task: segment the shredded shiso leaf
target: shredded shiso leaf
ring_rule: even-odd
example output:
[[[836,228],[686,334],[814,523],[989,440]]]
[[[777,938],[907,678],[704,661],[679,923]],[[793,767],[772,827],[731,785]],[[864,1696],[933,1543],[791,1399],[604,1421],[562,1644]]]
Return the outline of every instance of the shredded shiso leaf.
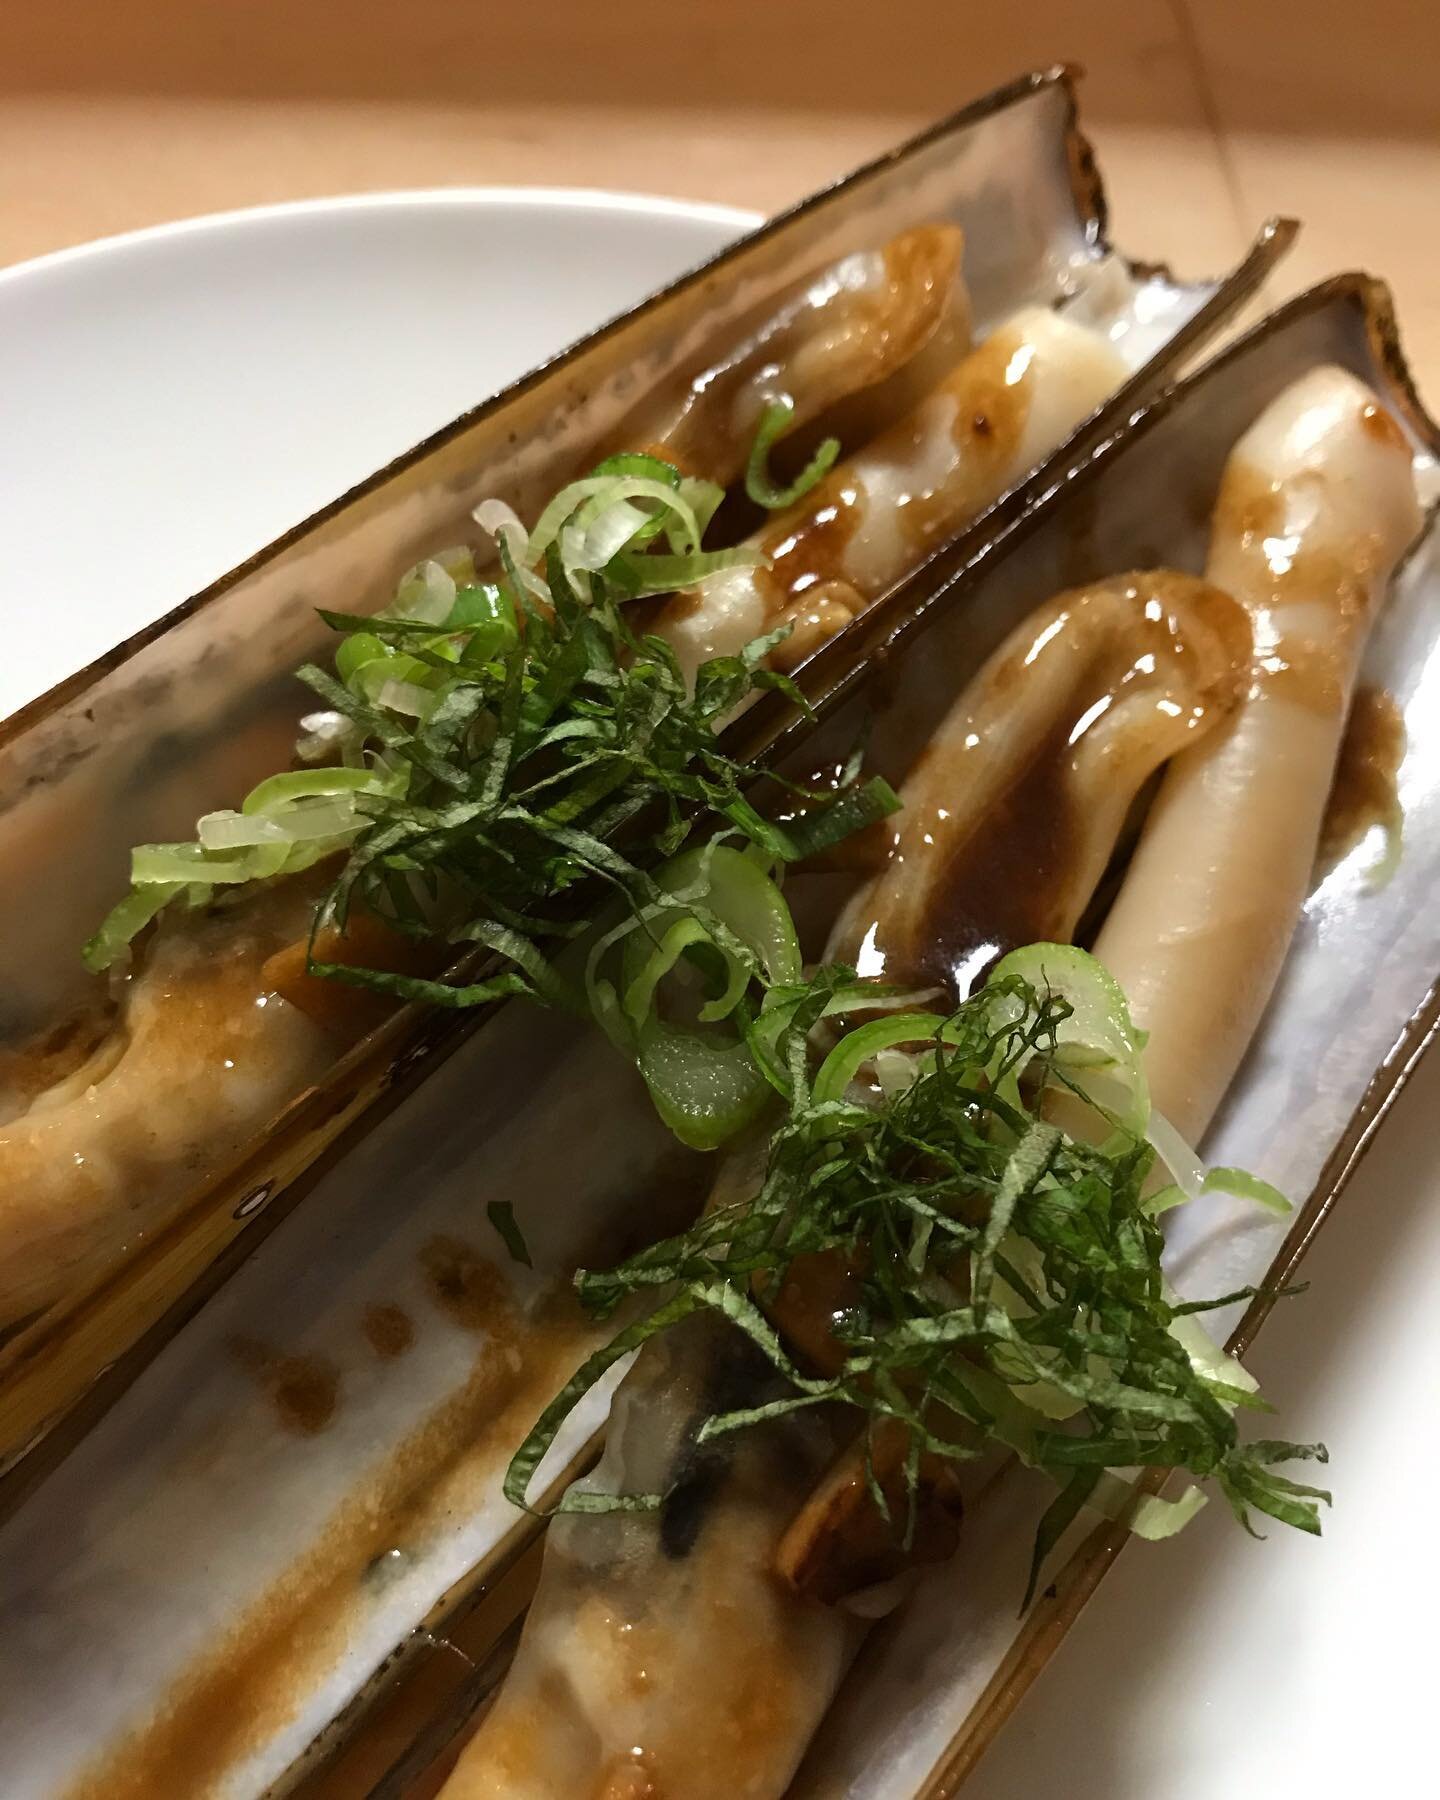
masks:
[[[344,851],[346,861],[315,919],[343,925],[356,902],[404,935],[487,946],[503,967],[465,986],[312,959],[312,973],[437,1005],[472,1006],[513,992],[579,1008],[584,998],[555,965],[551,951],[584,928],[569,900],[582,880],[614,889],[637,917],[675,908],[645,868],[676,853],[699,823],[721,821],[777,862],[804,856],[898,805],[884,782],[856,782],[838,796],[807,796],[804,817],[789,828],[767,821],[744,796],[751,773],[721,750],[716,733],[744,696],[767,686],[798,692],[764,665],[782,630],[700,668],[692,693],[667,642],[631,628],[623,604],[637,596],[701,583],[722,569],[758,559],[751,549],[707,551],[700,541],[723,492],[650,455],[616,455],[556,496],[529,533],[506,505],[490,500],[475,515],[497,541],[504,579],[479,580],[469,549],[448,550],[408,571],[382,615],[321,614],[341,636],[333,672],[309,664],[298,673],[328,709],[307,718],[302,754],[337,757],[341,766],[274,776],[253,790],[237,813],[209,814],[191,843],[139,846],[132,854],[132,888],[84,948],[86,964],[99,971],[122,959],[132,938],[166,905],[199,906],[251,882],[291,874]]]
[[[1155,1156],[1143,1128],[1088,1100],[1095,1142],[1052,1123],[1049,1094],[1083,1097],[1077,1076],[1103,1062],[1129,1075],[1140,1044],[1119,990],[1093,959],[1068,947],[1036,946],[947,1017],[909,1012],[860,1027],[835,1047],[812,1080],[808,1033],[837,997],[852,1006],[858,990],[851,971],[832,969],[788,990],[772,1066],[783,1069],[788,1108],[770,1143],[764,1180],[752,1198],[713,1209],[688,1230],[646,1248],[613,1269],[581,1271],[576,1287],[598,1319],[658,1289],[662,1302],[589,1360],[548,1408],[510,1466],[505,1492],[523,1505],[531,1476],[569,1411],[616,1358],[682,1319],[708,1308],[748,1335],[792,1392],[765,1405],[708,1417],[701,1442],[820,1403],[853,1409],[871,1447],[877,1427],[894,1420],[907,1431],[911,1530],[920,1453],[967,1462],[998,1441],[1053,1477],[1060,1490],[1038,1531],[1035,1570],[1081,1506],[1126,1519],[1142,1535],[1165,1536],[1190,1518],[1200,1501],[1138,1498],[1115,1471],[1186,1469],[1196,1481],[1213,1479],[1248,1530],[1253,1510],[1313,1533],[1325,1493],[1276,1473],[1276,1463],[1326,1456],[1322,1446],[1239,1441],[1236,1411],[1263,1405],[1250,1378],[1206,1337],[1195,1316],[1241,1296],[1182,1304],[1161,1272],[1162,1235],[1144,1196]],[[810,1373],[792,1358],[765,1309],[797,1261],[826,1252],[846,1260],[854,1295],[833,1326],[844,1364],[832,1376]],[[912,1078],[895,1092],[856,1091],[852,1079],[869,1059],[909,1043]],[[1044,967],[1065,977],[1038,987],[1017,969]],[[890,1516],[872,1467],[870,1489]],[[1137,1088],[1120,1083],[1128,1110]]]
[[[1241,1170],[1209,1169],[1148,1103],[1139,1034],[1113,979],[1073,946],[1035,945],[1006,957],[982,990],[947,1017],[835,966],[806,974],[775,874],[898,807],[893,791],[851,769],[839,795],[802,794],[801,815],[781,825],[761,815],[744,793],[751,774],[720,749],[718,727],[758,687],[795,688],[763,665],[783,630],[703,666],[691,691],[665,641],[631,627],[623,605],[759,560],[752,549],[707,550],[701,541],[723,493],[647,454],[616,455],[555,497],[529,533],[507,505],[489,500],[475,514],[498,547],[503,577],[480,580],[469,549],[447,550],[410,570],[382,615],[322,614],[340,636],[333,672],[310,665],[298,672],[325,708],[305,718],[300,760],[329,764],[269,777],[234,810],[206,815],[191,842],[136,847],[130,889],[84,949],[90,968],[107,969],[165,906],[192,906],[344,855],[314,922],[343,924],[357,902],[405,935],[488,947],[500,967],[466,986],[313,959],[312,972],[409,999],[462,1008],[517,993],[591,1014],[638,1067],[662,1117],[686,1144],[711,1150],[773,1110],[780,1114],[759,1191],[607,1270],[581,1271],[578,1292],[599,1319],[658,1293],[558,1394],[511,1463],[504,1491],[521,1506],[538,1464],[576,1402],[614,1362],[683,1318],[709,1309],[747,1335],[792,1390],[778,1401],[706,1419],[703,1441],[815,1404],[851,1409],[868,1438],[891,1421],[908,1433],[906,1538],[913,1531],[921,1455],[968,1461],[997,1441],[1054,1478],[1060,1491],[1038,1528],[1031,1582],[1066,1526],[1085,1506],[1152,1538],[1180,1529],[1204,1499],[1194,1486],[1174,1502],[1134,1492],[1135,1471],[1183,1469],[1216,1482],[1247,1530],[1252,1510],[1313,1533],[1326,1493],[1276,1474],[1276,1464],[1325,1456],[1323,1446],[1239,1441],[1236,1411],[1263,1405],[1252,1379],[1208,1337],[1196,1316],[1253,1292],[1182,1303],[1162,1275],[1159,1212],[1219,1191],[1281,1211],[1284,1197]],[[796,1365],[765,1309],[797,1262],[827,1252],[846,1261],[854,1297],[833,1326],[843,1366],[823,1377]],[[745,481],[753,501],[782,508],[820,480],[837,452],[828,441],[790,488],[776,488],[765,464],[793,409],[777,402],[763,417]],[[614,895],[619,916],[590,927],[573,903],[581,882]],[[651,1508],[662,1496],[584,1494],[569,1503],[591,1510]],[[530,1259],[512,1210],[501,1204],[489,1217],[517,1261]],[[812,1034],[827,1020],[832,1042],[817,1068]],[[1078,1100],[1096,1130],[1066,1130]],[[1173,1181],[1150,1180],[1157,1150]],[[871,1465],[875,1504],[890,1509]]]

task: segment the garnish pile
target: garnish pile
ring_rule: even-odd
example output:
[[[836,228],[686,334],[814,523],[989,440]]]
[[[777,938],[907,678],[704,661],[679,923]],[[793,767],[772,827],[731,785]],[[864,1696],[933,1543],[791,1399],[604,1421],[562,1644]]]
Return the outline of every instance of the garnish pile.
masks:
[[[897,804],[882,782],[813,802],[800,829],[772,825],[743,796],[751,772],[721,751],[716,732],[748,694],[765,687],[795,688],[763,665],[784,629],[701,667],[691,693],[668,642],[632,629],[624,603],[702,582],[725,569],[758,561],[753,549],[703,550],[700,542],[724,491],[649,455],[617,455],[559,493],[529,533],[505,505],[487,501],[476,515],[498,542],[504,578],[482,581],[466,548],[421,563],[401,581],[393,604],[380,616],[321,614],[342,637],[333,674],[311,664],[298,672],[329,709],[308,719],[300,757],[328,765],[277,775],[255,787],[239,808],[202,817],[193,843],[140,845],[132,854],[132,888],[85,947],[91,969],[109,968],[162,907],[211,905],[219,895],[349,853],[315,921],[342,925],[356,902],[404,935],[485,946],[504,961],[498,973],[466,986],[318,961],[311,972],[438,1005],[463,1008],[514,993],[578,1005],[547,951],[583,928],[562,898],[582,879],[598,878],[639,909],[662,899],[645,870],[678,850],[699,819],[723,819],[775,860],[807,855]]]
[[[503,578],[480,580],[469,550],[449,551],[412,569],[381,616],[322,615],[341,636],[333,673],[309,665],[298,673],[327,706],[307,720],[300,768],[260,783],[237,810],[206,815],[192,843],[139,846],[132,855],[132,889],[85,948],[91,968],[108,968],[162,908],[194,906],[344,854],[315,922],[343,924],[356,903],[406,936],[487,948],[495,971],[463,985],[312,959],[312,972],[433,1004],[461,1008],[520,993],[590,1014],[637,1064],[666,1123],[687,1145],[715,1149],[773,1109],[778,1117],[758,1191],[607,1271],[581,1271],[577,1288],[595,1315],[629,1320],[556,1397],[510,1465],[505,1492],[518,1503],[569,1411],[617,1359],[694,1313],[714,1311],[747,1335],[790,1389],[781,1399],[707,1419],[702,1441],[822,1404],[857,1414],[873,1502],[892,1518],[870,1451],[878,1431],[905,1434],[903,1540],[914,1530],[922,1458],[970,1462],[998,1442],[1054,1478],[1060,1490],[1039,1528],[1034,1569],[1083,1506],[1158,1538],[1180,1528],[1204,1500],[1194,1486],[1177,1500],[1135,1495],[1134,1471],[1179,1469],[1216,1482],[1247,1529],[1253,1510],[1313,1533],[1325,1493],[1277,1474],[1275,1464],[1325,1455],[1321,1446],[1239,1441],[1236,1412],[1265,1405],[1245,1371],[1211,1342],[1195,1316],[1245,1295],[1182,1304],[1165,1283],[1158,1213],[1217,1187],[1273,1207],[1285,1202],[1239,1170],[1206,1170],[1150,1104],[1125,997],[1094,960],[1069,946],[1039,945],[1006,957],[983,989],[947,1018],[837,967],[806,975],[776,873],[898,806],[891,789],[852,770],[838,795],[812,795],[789,826],[767,821],[745,796],[753,773],[723,752],[717,730],[756,688],[794,686],[763,666],[783,630],[702,667],[691,690],[668,643],[629,622],[624,606],[759,560],[755,550],[701,547],[723,491],[648,455],[619,455],[561,491],[530,532],[498,501],[476,511],[499,547]],[[828,1367],[801,1366],[774,1321],[780,1289],[814,1257],[843,1269],[847,1301],[833,1319]],[[746,479],[757,504],[788,505],[834,458],[828,444],[790,490],[769,481],[764,456],[789,414],[770,410]],[[591,1510],[658,1507],[665,1496],[578,1493],[567,1504]],[[594,926],[572,890],[585,881],[618,903]],[[517,1257],[528,1255],[509,1210],[493,1220]],[[816,1038],[853,1021],[816,1067]],[[1164,1188],[1150,1178],[1158,1149],[1173,1178]]]
[[[1247,1530],[1252,1510],[1314,1533],[1324,1492],[1277,1474],[1274,1464],[1326,1455],[1321,1446],[1239,1441],[1236,1411],[1265,1406],[1247,1373],[1208,1339],[1194,1316],[1256,1291],[1186,1305],[1167,1288],[1157,1213],[1185,1196],[1154,1189],[1139,1041],[1115,983],[1082,951],[1037,945],[1005,959],[988,985],[948,1018],[909,1011],[851,1030],[810,1077],[803,1041],[821,1006],[857,1004],[847,971],[826,971],[804,1000],[794,989],[784,1050],[789,1076],[789,1111],[771,1139],[763,1182],[752,1200],[713,1209],[688,1231],[647,1248],[616,1268],[577,1276],[581,1297],[599,1318],[658,1288],[665,1298],[587,1363],[547,1411],[512,1465],[506,1491],[517,1502],[567,1413],[619,1355],[704,1308],[725,1316],[760,1349],[791,1392],[755,1409],[713,1415],[700,1429],[701,1442],[812,1405],[851,1408],[870,1443],[887,1420],[905,1429],[909,1517],[893,1523],[909,1539],[922,1455],[969,1462],[998,1442],[1053,1477],[1061,1490],[1040,1525],[1035,1568],[1082,1505],[1122,1519],[1143,1536],[1169,1536],[1203,1501],[1194,1487],[1176,1501],[1141,1497],[1111,1471],[1186,1469],[1196,1479],[1214,1478]],[[842,1259],[851,1296],[833,1323],[838,1370],[821,1375],[793,1358],[767,1311],[791,1270],[816,1255]],[[586,1508],[655,1506],[665,1497],[586,1495]],[[1075,1135],[1052,1120],[1058,1096],[1097,1129]],[[870,1493],[885,1518],[892,1511],[867,1456]],[[1095,1102],[1097,1078],[1118,1112]],[[868,1090],[853,1083],[862,1069],[874,1071]]]

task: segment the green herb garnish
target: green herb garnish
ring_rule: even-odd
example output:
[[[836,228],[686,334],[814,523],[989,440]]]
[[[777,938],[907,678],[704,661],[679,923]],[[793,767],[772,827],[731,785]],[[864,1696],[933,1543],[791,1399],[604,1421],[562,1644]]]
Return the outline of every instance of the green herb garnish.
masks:
[[[513,992],[581,1007],[579,991],[555,966],[552,949],[583,929],[571,890],[585,880],[619,892],[633,912],[671,908],[646,868],[678,851],[697,823],[723,821],[774,859],[790,860],[897,804],[884,783],[857,784],[840,797],[821,800],[791,830],[764,819],[743,794],[752,774],[720,748],[717,732],[739,703],[761,687],[795,688],[763,665],[783,630],[700,668],[692,693],[667,642],[631,627],[623,603],[759,559],[753,550],[704,550],[700,540],[723,493],[715,484],[684,477],[655,456],[615,456],[556,496],[529,534],[506,506],[488,501],[476,515],[497,540],[505,577],[483,582],[465,548],[428,559],[403,577],[391,607],[380,616],[321,614],[341,636],[333,673],[310,664],[298,673],[330,709],[312,719],[304,750],[343,765],[270,778],[250,793],[239,811],[207,815],[193,843],[139,846],[132,855],[132,889],[84,949],[91,969],[107,968],[163,906],[208,904],[221,892],[296,871],[343,852],[347,859],[315,920],[343,924],[356,901],[403,934],[487,947],[502,967],[464,986],[312,959],[312,973],[432,1004],[469,1007]]]
[[[1040,1527],[1035,1566],[1082,1504],[1126,1517],[1146,1536],[1169,1535],[1199,1506],[1199,1496],[1140,1501],[1108,1470],[1179,1469],[1216,1481],[1247,1530],[1252,1509],[1313,1533],[1325,1493],[1275,1473],[1275,1463],[1325,1455],[1321,1446],[1239,1442],[1236,1409],[1263,1405],[1243,1371],[1204,1337],[1192,1315],[1234,1298],[1181,1305],[1161,1273],[1162,1233],[1143,1200],[1154,1154],[1142,1136],[1086,1097],[1084,1084],[1103,1060],[1112,1085],[1139,1051],[1121,1000],[1075,1039],[1074,1023],[1088,1003],[1114,989],[1100,970],[1077,1001],[1001,967],[989,985],[945,1020],[912,1013],[859,1029],[860,1054],[844,1038],[812,1081],[802,1041],[820,1008],[798,1004],[776,1062],[789,1071],[789,1110],[770,1143],[765,1177],[753,1199],[713,1209],[692,1227],[605,1271],[581,1271],[576,1286],[597,1318],[657,1287],[667,1295],[661,1308],[623,1331],[627,1348],[700,1309],[722,1313],[757,1346],[793,1391],[760,1407],[710,1416],[699,1430],[700,1442],[818,1403],[850,1408],[867,1434],[893,1420],[908,1434],[907,1490],[913,1515],[920,1452],[963,1462],[998,1441],[1055,1478],[1061,1492]],[[822,1375],[797,1364],[765,1310],[789,1272],[815,1254],[844,1259],[854,1297],[834,1323],[839,1370]],[[600,1351],[557,1398],[513,1463],[505,1490],[517,1503],[561,1421],[612,1358]],[[873,1054],[908,1057],[908,1080],[871,1104],[846,1093],[859,1064]],[[1045,1095],[1059,1089],[1086,1112],[1097,1142],[1061,1128]],[[816,994],[848,993],[849,971],[827,971]],[[1067,948],[1056,959],[1099,966]]]
[[[768,404],[761,418],[749,456],[745,474],[745,490],[752,502],[769,510],[782,510],[793,505],[821,481],[837,459],[840,449],[839,441],[831,436],[821,443],[805,468],[794,481],[783,487],[777,486],[770,474],[768,464],[770,450],[789,428],[795,412],[794,403],[783,397]]]
[[[513,1203],[506,1201],[492,1201],[487,1206],[487,1216],[491,1224],[504,1243],[512,1259],[527,1268],[533,1266],[528,1246],[515,1216]]]

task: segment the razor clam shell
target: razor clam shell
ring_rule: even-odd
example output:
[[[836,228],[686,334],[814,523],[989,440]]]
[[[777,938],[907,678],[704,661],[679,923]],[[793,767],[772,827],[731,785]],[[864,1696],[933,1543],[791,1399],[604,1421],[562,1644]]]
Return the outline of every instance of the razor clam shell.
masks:
[[[1178,1211],[1168,1233],[1167,1268],[1182,1294],[1193,1299],[1251,1284],[1284,1285],[1433,1033],[1440,1001],[1440,923],[1433,904],[1440,864],[1440,530],[1433,511],[1425,535],[1400,570],[1368,648],[1361,680],[1388,690],[1403,709],[1409,742],[1398,781],[1405,815],[1405,850],[1393,878],[1372,892],[1373,843],[1361,843],[1323,879],[1305,904],[1277,991],[1229,1097],[1203,1144],[1210,1162],[1251,1169],[1293,1197],[1299,1215],[1283,1220],[1226,1197]],[[1398,350],[1387,293],[1365,277],[1344,277],[1299,298],[1140,419],[1074,480],[1072,497],[996,566],[972,606],[951,611],[925,642],[933,654],[949,636],[959,658],[977,657],[1016,602],[1120,568],[1160,564],[1203,570],[1210,506],[1228,450],[1261,409],[1310,366],[1337,362],[1374,386],[1408,428],[1422,497],[1440,498],[1440,432],[1421,410]],[[1035,1524],[1054,1489],[1017,1466],[969,1512],[958,1558],[927,1577],[908,1607],[867,1642],[791,1791],[796,1800],[937,1800],[951,1792],[1034,1677],[1124,1540],[1124,1533],[1079,1522],[1049,1565],[1058,1592],[1016,1625]],[[1257,1302],[1243,1320],[1241,1303],[1209,1316],[1209,1329],[1239,1349],[1250,1342],[1266,1310]],[[962,616],[976,636],[959,643]]]
[[[1433,512],[1426,535],[1402,569],[1370,644],[1361,680],[1387,688],[1403,706],[1410,743],[1400,782],[1406,813],[1406,856],[1390,884],[1371,893],[1366,871],[1374,846],[1361,846],[1324,880],[1307,905],[1279,988],[1250,1057],[1204,1145],[1211,1160],[1254,1168],[1296,1197],[1294,1219],[1280,1222],[1220,1199],[1172,1219],[1170,1267],[1184,1293],[1215,1293],[1264,1278],[1273,1287],[1287,1283],[1440,1025],[1440,933],[1427,900],[1440,867],[1440,730],[1429,697],[1440,661],[1440,527]],[[1203,568],[1215,484],[1229,448],[1257,413],[1308,367],[1338,361],[1375,386],[1410,431],[1422,496],[1440,497],[1440,437],[1421,407],[1400,354],[1387,291],[1363,276],[1344,276],[1298,298],[1190,382],[1152,406],[1072,477],[1063,503],[1034,513],[934,597],[933,612],[892,618],[877,640],[900,659],[892,693],[870,715],[872,759],[898,780],[949,703],[956,684],[979,665],[1023,612],[1066,585],[1156,560]],[[1014,1611],[1025,1584],[1035,1523],[1054,1490],[1014,1465],[970,1507],[960,1553],[946,1569],[931,1569],[906,1610],[869,1639],[790,1791],[795,1800],[949,1800],[1126,1542],[1122,1530],[1076,1524],[1050,1561],[1051,1588],[1022,1623]],[[864,703],[805,744],[794,769],[821,766],[851,743]],[[393,1769],[410,1778],[445,1734],[434,1726]],[[1251,1341],[1267,1308],[1254,1302],[1229,1342],[1238,1353]],[[913,632],[924,636],[923,653],[906,659],[902,648]]]
[[[1017,83],[769,224],[439,433],[136,638],[16,715],[0,731],[0,847],[23,831],[34,886],[61,901],[36,920],[27,889],[0,897],[6,1011],[14,1023],[54,1006],[76,976],[73,949],[123,884],[130,843],[188,834],[196,817],[268,770],[270,749],[235,748],[242,730],[283,729],[312,704],[290,683],[295,666],[324,649],[328,634],[313,613],[318,604],[365,612],[384,604],[404,567],[440,545],[478,537],[469,512],[479,499],[496,494],[530,517],[637,398],[720,328],[833,258],[929,218],[955,218],[963,227],[977,329],[1024,305],[1075,292],[1103,253],[1103,200],[1075,121],[1069,78],[1058,72]],[[1147,306],[1179,329],[1215,294],[1215,283],[1180,284],[1141,274]],[[1140,331],[1142,352],[1156,347],[1153,334]]]
[[[618,1224],[667,1152],[632,1078],[606,1050],[546,1016],[511,1007],[472,1039],[369,1140],[366,1158],[340,1163],[229,1285],[162,1353],[53,1477],[0,1530],[0,1587],[9,1602],[0,1652],[0,1787],[21,1796],[50,1793],[127,1724],[139,1722],[276,1590],[335,1541],[334,1514],[373,1489],[375,1466],[468,1377],[480,1341],[452,1328],[416,1288],[416,1249],[436,1233],[457,1234],[498,1255],[482,1219],[491,1198],[513,1198],[541,1259],[560,1267],[605,1215]],[[876,751],[898,771],[909,753],[897,720],[943,705],[962,676],[1029,607],[1067,583],[1158,557],[1198,565],[1215,477],[1230,445],[1263,404],[1315,361],[1339,360],[1387,389],[1417,433],[1426,429],[1385,346],[1388,318],[1380,291],[1355,278],[1306,296],[1097,452],[1085,472],[961,574],[917,629],[914,655],[896,655],[875,722]],[[1404,1077],[1406,1057],[1386,1059],[1440,966],[1440,933],[1416,903],[1440,861],[1440,795],[1425,765],[1440,724],[1423,718],[1426,672],[1440,666],[1434,543],[1407,567],[1366,670],[1403,699],[1414,738],[1406,771],[1410,870],[1362,902],[1352,868],[1343,905],[1324,897],[1302,924],[1285,985],[1211,1148],[1303,1194],[1326,1158]],[[1014,1618],[1039,1493],[1018,1476],[997,1489],[1005,1504],[976,1510],[952,1570],[930,1572],[919,1605],[871,1641],[795,1792],[895,1800],[922,1792],[973,1697],[1027,1633]],[[293,1760],[470,1566],[492,1561],[515,1517],[495,1493],[499,1454],[477,1470],[473,1498],[436,1525],[387,1582],[357,1583],[333,1656],[291,1673],[218,1792],[288,1791],[307,1766]],[[336,1364],[344,1403],[331,1430],[302,1441],[287,1436],[238,1374],[227,1344],[254,1335]],[[1289,1058],[1324,1075],[1302,1130],[1256,1133],[1250,1084],[1283,1077]],[[366,1305],[399,1298],[420,1327],[412,1356],[378,1372],[357,1331]],[[1312,1053],[1317,1008],[1295,997],[1341,977],[1361,992],[1345,1028],[1356,1052],[1335,1063],[1330,1032],[1322,1065]],[[1358,929],[1371,965],[1317,958],[1321,937]],[[1404,905],[1409,937],[1365,924],[1366,909]],[[558,1454],[567,1459],[604,1410],[600,1400],[582,1409]],[[1334,1198],[1322,1182],[1297,1231]],[[962,1655],[968,1681],[937,1678]],[[587,1135],[554,1128],[583,1115]]]
[[[230,803],[287,752],[297,717],[313,703],[291,672],[324,645],[316,605],[362,610],[387,596],[399,571],[425,551],[475,534],[468,515],[477,498],[496,493],[529,511],[613,425],[643,386],[663,378],[711,332],[834,257],[927,218],[956,218],[968,233],[967,276],[982,327],[1029,301],[1068,301],[1108,328],[1136,365],[1129,384],[1044,465],[936,558],[963,563],[1033,502],[1242,303],[1289,241],[1290,226],[1269,226],[1243,264],[1223,281],[1177,282],[1164,271],[1107,257],[1103,194],[1076,120],[1069,74],[1058,69],[1012,83],[785,215],[435,436],[160,622],[0,726],[0,851],[27,876],[0,889],[0,1039],[62,1014],[84,989],[76,949],[122,886],[130,843],[188,835],[199,812]],[[24,1453],[109,1361],[133,1351],[112,1388],[178,1325],[300,1195],[294,1183],[346,1129],[366,1130],[476,1022],[403,1013],[340,1061],[332,1073],[282,1111],[235,1161],[207,1176],[171,1222],[100,1286],[67,1299],[0,1349],[0,1465]],[[869,636],[841,634],[817,660],[816,694],[834,679],[861,680]],[[783,705],[746,720],[747,744],[786,722]]]
[[[706,1160],[677,1150],[635,1076],[599,1034],[534,1008],[509,1008],[368,1138],[364,1158],[332,1170],[295,1214],[152,1363],[52,1476],[0,1528],[0,1793],[21,1800],[64,1793],[92,1758],[175,1696],[184,1718],[186,1686],[217,1652],[256,1674],[267,1699],[227,1697],[202,1711],[207,1732],[223,1732],[229,1713],[249,1714],[212,1789],[212,1765],[168,1765],[137,1791],[254,1796],[268,1789],[468,1570],[491,1559],[521,1518],[498,1491],[506,1457],[569,1370],[519,1369],[492,1295],[449,1303],[425,1273],[426,1246],[451,1239],[501,1267],[517,1304],[546,1285],[510,1262],[486,1215],[492,1202],[510,1201],[538,1267],[564,1271],[603,1241],[596,1222],[663,1218],[665,1206],[696,1212],[709,1174]],[[333,1416],[311,1433],[247,1373],[241,1345],[280,1349],[299,1380],[330,1372],[337,1386]],[[316,1584],[308,1602],[337,1632],[318,1659],[293,1652],[287,1601]],[[536,1484],[538,1493],[602,1424],[609,1392],[601,1389],[582,1408]],[[415,1335],[404,1355],[378,1357],[363,1328],[371,1307],[401,1307]],[[487,1454],[470,1441],[505,1404],[503,1384],[522,1384],[513,1426]],[[345,1593],[332,1619],[323,1592],[336,1567]],[[584,1131],[555,1128],[582,1116]]]

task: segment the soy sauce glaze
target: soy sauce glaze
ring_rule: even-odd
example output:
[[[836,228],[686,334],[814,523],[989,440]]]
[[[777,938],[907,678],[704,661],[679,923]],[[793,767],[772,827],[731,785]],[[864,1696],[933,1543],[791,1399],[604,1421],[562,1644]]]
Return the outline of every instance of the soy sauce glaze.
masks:
[[[1113,848],[1131,801],[1153,768],[1187,746],[1235,705],[1250,662],[1250,630],[1243,612],[1229,596],[1190,575],[1158,571],[1125,575],[1060,597],[1040,611],[997,653],[933,738],[904,783],[905,806],[895,821],[886,871],[853,903],[838,933],[840,954],[866,975],[909,983],[939,982],[963,998],[1006,950],[1035,940],[1068,941]]]

